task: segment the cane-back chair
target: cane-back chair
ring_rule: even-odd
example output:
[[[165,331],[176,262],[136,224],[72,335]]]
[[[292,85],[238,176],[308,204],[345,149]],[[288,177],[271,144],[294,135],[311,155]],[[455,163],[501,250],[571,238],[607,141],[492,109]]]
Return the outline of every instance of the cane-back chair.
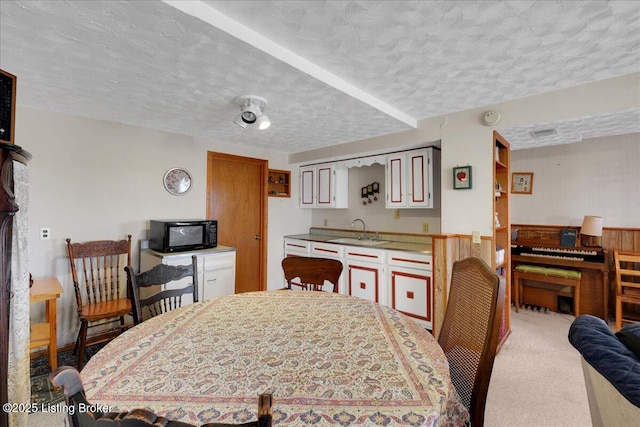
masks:
[[[626,307],[622,304],[640,306],[640,252],[620,251],[616,249],[614,252],[614,258],[616,277],[616,331],[618,331],[623,327],[623,322],[634,323],[640,322],[640,313],[631,309],[634,307]]]
[[[318,291],[322,290],[325,281],[330,282],[333,286],[333,292],[338,293],[339,281],[343,268],[342,263],[338,260],[326,258],[298,257],[286,257],[281,262],[287,284],[286,288],[291,290],[293,285],[302,288],[300,289]]]
[[[471,425],[475,427],[483,426],[486,399],[499,337],[499,331],[504,303],[505,284],[481,259],[471,257],[453,263],[451,283],[447,306],[438,341],[444,351],[449,364],[451,379],[461,400],[470,413]]]
[[[66,239],[69,258],[78,312],[80,320],[80,328],[74,351],[78,353],[78,371],[84,364],[86,345],[107,341],[117,335],[127,327],[124,315],[131,314],[132,308],[127,294],[128,290],[124,267],[131,263],[131,234],[126,240],[114,241],[107,240],[78,243],[71,243],[71,239]],[[110,325],[119,320],[118,326],[107,329],[103,328],[100,333],[88,338],[88,329],[101,326]]]
[[[193,255],[191,259],[191,264],[178,266],[162,264],[157,264],[149,270],[136,274],[131,266],[124,267],[131,287],[131,298],[133,310],[134,321],[136,325],[142,322],[148,312],[150,318],[182,306],[182,297],[191,294],[194,302],[198,302],[198,287],[197,256]],[[157,288],[162,286],[162,289],[142,299],[141,294],[151,287]],[[187,284],[178,282],[185,278],[187,278]]]
[[[66,404],[69,407],[67,411],[68,420],[72,427],[155,427],[161,426],[166,427],[195,427],[193,424],[169,420],[146,409],[136,409],[126,412],[102,412],[98,410],[102,407],[96,405],[92,405],[87,401],[83,383],[77,370],[68,366],[63,366],[49,374],[49,381],[56,387],[62,387]],[[241,424],[213,423],[202,424],[200,427],[246,426],[259,427],[270,427],[272,423],[272,394],[267,393],[258,395],[258,420]],[[87,407],[99,409],[87,411]]]

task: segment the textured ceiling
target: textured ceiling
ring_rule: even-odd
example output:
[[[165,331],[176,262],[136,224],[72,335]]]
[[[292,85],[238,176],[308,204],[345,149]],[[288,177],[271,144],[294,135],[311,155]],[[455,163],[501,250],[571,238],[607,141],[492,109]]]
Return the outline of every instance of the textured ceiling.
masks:
[[[418,120],[629,74],[640,71],[640,2],[524,1],[437,1],[128,1],[1,1],[0,6],[0,67],[18,76],[18,104],[27,106],[217,140],[264,147],[284,152],[297,152],[411,129]],[[533,139],[529,131],[553,124],[547,123],[502,131],[515,149],[569,142],[562,132],[571,132],[584,138],[640,132],[640,108],[555,124],[560,137]],[[265,97],[269,103],[266,112],[274,123],[268,130],[242,129],[231,122],[238,111],[233,98],[249,94]]]

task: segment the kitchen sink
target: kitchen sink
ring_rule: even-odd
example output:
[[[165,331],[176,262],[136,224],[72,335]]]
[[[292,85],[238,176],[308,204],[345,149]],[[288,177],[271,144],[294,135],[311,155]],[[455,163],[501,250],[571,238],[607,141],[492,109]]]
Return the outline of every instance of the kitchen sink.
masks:
[[[350,245],[369,246],[375,246],[387,243],[391,241],[377,240],[362,239],[352,238],[339,238],[333,239],[328,241],[332,243],[337,243]]]

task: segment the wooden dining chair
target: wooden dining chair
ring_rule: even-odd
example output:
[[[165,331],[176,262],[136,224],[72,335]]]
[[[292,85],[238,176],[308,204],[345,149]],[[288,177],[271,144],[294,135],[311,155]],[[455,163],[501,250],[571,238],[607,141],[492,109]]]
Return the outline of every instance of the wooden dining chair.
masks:
[[[333,292],[338,293],[339,281],[343,268],[342,263],[338,260],[326,258],[302,257],[293,256],[295,257],[287,257],[282,260],[282,266],[287,284],[286,289],[292,289],[292,286],[298,286],[305,290],[321,291],[326,280],[333,285]],[[300,281],[294,281],[297,277]]]
[[[78,353],[78,371],[84,364],[86,345],[108,341],[127,328],[124,316],[131,313],[131,304],[127,294],[127,287],[123,267],[131,263],[131,234],[126,240],[114,241],[109,240],[93,241],[81,243],[71,243],[71,239],[66,239],[68,253],[78,312],[80,320],[80,327],[73,354]],[[90,337],[88,342],[88,328],[103,327],[99,334]],[[112,325],[119,320],[119,325],[104,330],[106,325]]]
[[[630,307],[625,307],[623,304],[635,305],[640,307],[640,252],[621,251],[614,249],[614,260],[616,277],[615,281],[616,285],[616,306],[615,310],[616,318],[616,331],[618,331],[623,327],[623,322],[632,323],[636,323],[640,322],[640,312],[629,310]]]
[[[69,407],[67,411],[68,420],[72,427],[143,427],[147,426],[154,427],[196,427],[192,424],[178,421],[173,421],[157,415],[151,411],[140,408],[125,412],[102,412],[93,408],[101,409],[99,405],[91,405],[87,400],[82,380],[77,370],[69,366],[62,366],[49,374],[48,379],[54,387],[62,387],[66,405]],[[240,424],[218,423],[213,422],[201,425],[200,427],[222,427],[233,426],[268,427],[272,426],[272,393],[258,394],[258,420]],[[87,408],[92,408],[90,412]]]
[[[462,402],[469,411],[472,426],[477,427],[483,426],[486,399],[498,342],[500,325],[504,303],[505,284],[481,259],[472,257],[455,262],[453,266],[450,290],[445,314],[438,341],[448,359],[451,379]]]
[[[194,303],[198,301],[198,287],[197,256],[193,255],[191,259],[191,264],[177,266],[162,264],[158,264],[146,271],[136,275],[131,265],[125,267],[127,278],[131,288],[130,298],[133,311],[134,325],[142,322],[145,316],[143,311],[153,317],[182,306],[182,297],[191,293]],[[141,294],[148,292],[151,287],[157,288],[161,286],[161,290],[142,298]]]

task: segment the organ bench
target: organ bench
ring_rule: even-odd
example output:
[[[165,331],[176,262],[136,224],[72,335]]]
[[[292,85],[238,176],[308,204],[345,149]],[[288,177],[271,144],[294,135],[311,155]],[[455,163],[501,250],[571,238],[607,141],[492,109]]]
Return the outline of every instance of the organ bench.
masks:
[[[571,286],[573,289],[574,305],[573,313],[577,318],[580,314],[580,289],[581,275],[580,271],[554,268],[535,265],[520,264],[513,271],[515,311],[518,312],[521,305],[524,288],[524,280],[528,280],[564,286]],[[557,292],[550,292],[537,297],[546,299],[535,299],[527,298],[524,300],[526,303],[548,307],[553,307],[557,304],[556,300],[549,300],[548,297],[557,298]]]

